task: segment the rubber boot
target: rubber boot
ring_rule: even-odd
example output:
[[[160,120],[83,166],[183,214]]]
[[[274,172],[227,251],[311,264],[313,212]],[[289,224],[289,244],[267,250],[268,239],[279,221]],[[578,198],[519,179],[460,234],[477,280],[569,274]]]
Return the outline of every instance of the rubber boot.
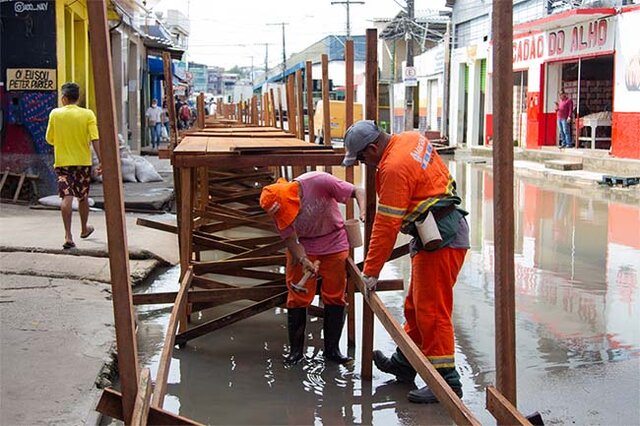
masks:
[[[289,355],[286,356],[284,362],[288,365],[293,365],[299,362],[303,357],[303,351],[305,338],[305,334],[307,311],[306,307],[304,308],[288,308],[288,333],[290,345],[290,350]]]
[[[376,366],[379,370],[389,374],[392,374],[396,376],[397,381],[407,383],[413,383],[415,379],[416,373],[415,369],[411,365],[398,347],[391,357],[386,357],[381,351],[377,350],[373,352],[373,360]]]
[[[324,310],[324,320],[323,324],[325,349],[324,354],[325,359],[341,364],[349,363],[354,360],[352,358],[344,356],[339,349],[339,341],[343,330],[344,322],[345,307],[340,305],[325,305]]]
[[[459,398],[462,398],[463,393],[459,375],[454,367],[452,368],[441,368],[436,369],[447,382],[454,392]],[[409,401],[415,403],[435,403],[439,402],[431,389],[427,386],[410,391],[407,396]]]

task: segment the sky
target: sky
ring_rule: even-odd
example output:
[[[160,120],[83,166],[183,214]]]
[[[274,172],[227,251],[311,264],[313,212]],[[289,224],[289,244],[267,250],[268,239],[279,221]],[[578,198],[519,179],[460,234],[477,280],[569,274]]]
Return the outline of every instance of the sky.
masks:
[[[254,0],[250,1],[236,0],[162,0],[153,8],[154,12],[177,8],[190,17],[191,27],[187,57],[189,61],[230,68],[235,65],[246,66],[254,65],[258,69],[264,69],[266,52],[268,48],[268,63],[270,68],[282,63],[282,26],[270,24],[285,22],[286,52],[288,57],[331,34],[340,35],[346,34],[346,7],[342,5],[331,5],[331,0]],[[351,35],[363,35],[366,28],[371,27],[374,18],[389,18],[395,16],[405,4],[405,0],[364,0],[364,4],[351,4]],[[444,4],[444,0],[415,0],[415,11],[433,8],[441,8]]]

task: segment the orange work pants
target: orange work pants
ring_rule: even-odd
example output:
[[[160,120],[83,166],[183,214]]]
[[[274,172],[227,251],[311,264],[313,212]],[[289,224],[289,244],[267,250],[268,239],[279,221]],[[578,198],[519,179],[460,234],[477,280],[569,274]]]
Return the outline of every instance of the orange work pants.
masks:
[[[410,287],[405,302],[404,311],[406,322],[403,328],[436,368],[448,368],[455,367],[454,360],[454,329],[452,321],[453,299],[453,288],[465,257],[467,249],[461,249],[447,247],[433,251],[419,251],[412,259],[412,266]]]
[[[316,293],[317,287],[317,276],[322,277],[321,295],[324,305],[345,305],[346,275],[346,260],[348,256],[348,251],[344,251],[326,255],[309,255],[308,257],[311,262],[320,261],[318,275],[310,277],[305,286],[308,290],[307,294],[295,291],[291,288],[291,283],[298,283],[303,275],[303,269],[301,264],[294,265],[292,257],[287,250],[286,279],[288,289],[287,308],[299,308],[306,307],[310,305]]]

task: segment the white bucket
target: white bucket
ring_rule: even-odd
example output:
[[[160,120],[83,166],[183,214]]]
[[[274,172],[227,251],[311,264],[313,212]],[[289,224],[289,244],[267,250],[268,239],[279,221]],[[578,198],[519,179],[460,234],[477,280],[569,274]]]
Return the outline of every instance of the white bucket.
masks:
[[[429,212],[426,218],[421,222],[416,222],[416,226],[418,233],[423,245],[427,249],[434,249],[442,243],[442,238],[437,226],[437,224],[431,212]]]
[[[360,221],[357,219],[350,219],[345,221],[345,227],[350,247],[355,248],[362,246],[363,244],[362,234],[360,226]]]

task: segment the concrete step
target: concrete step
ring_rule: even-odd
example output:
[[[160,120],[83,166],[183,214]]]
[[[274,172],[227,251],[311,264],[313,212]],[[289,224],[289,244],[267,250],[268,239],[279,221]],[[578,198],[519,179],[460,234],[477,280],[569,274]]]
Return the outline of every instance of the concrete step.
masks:
[[[582,162],[577,161],[559,160],[549,160],[544,162],[545,167],[550,169],[567,171],[570,170],[582,170],[583,166]]]

